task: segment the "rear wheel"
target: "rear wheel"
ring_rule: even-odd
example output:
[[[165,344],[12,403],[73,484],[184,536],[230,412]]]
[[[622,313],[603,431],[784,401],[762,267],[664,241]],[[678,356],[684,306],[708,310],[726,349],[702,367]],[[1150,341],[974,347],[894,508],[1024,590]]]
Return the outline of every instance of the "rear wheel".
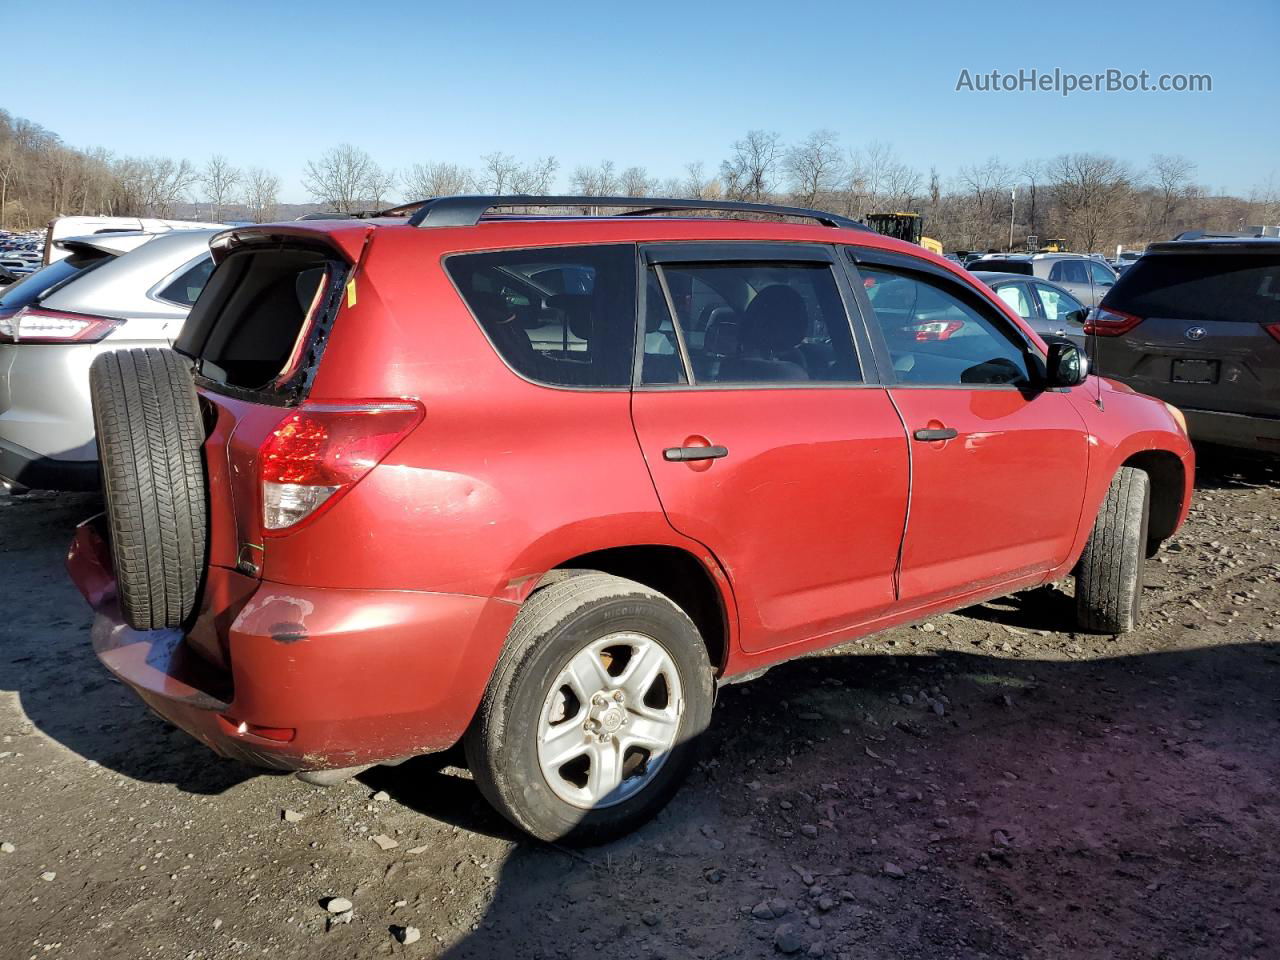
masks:
[[[702,639],[686,614],[666,597],[636,582],[590,571],[537,590],[520,611],[477,716],[464,741],[468,763],[483,794],[514,824],[538,838],[579,843],[599,843],[627,832],[655,815],[675,792],[695,760],[699,738],[709,723],[714,697],[713,674]]]
[[[124,619],[135,629],[146,630],[181,626],[193,612],[205,561],[207,513],[202,447],[205,438],[189,365],[171,349],[148,348],[108,352],[95,358],[90,373],[90,386],[119,602]]]
[[[1077,616],[1081,629],[1097,633],[1116,634],[1128,632],[1135,627],[1139,616],[1146,560],[1150,501],[1149,477],[1143,470],[1123,466],[1112,481],[1096,520],[1076,573],[1076,594]]]

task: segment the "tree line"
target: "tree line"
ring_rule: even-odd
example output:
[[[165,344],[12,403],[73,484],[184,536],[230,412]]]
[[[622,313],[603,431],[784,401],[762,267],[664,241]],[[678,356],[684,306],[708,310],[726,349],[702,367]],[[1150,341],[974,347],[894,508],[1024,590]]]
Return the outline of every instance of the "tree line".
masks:
[[[398,202],[458,193],[547,194],[566,181],[569,192],[586,197],[647,196],[775,202],[824,208],[859,220],[878,212],[916,212],[923,216],[925,233],[941,241],[947,250],[1023,250],[1028,236],[1065,239],[1072,250],[1104,252],[1169,238],[1186,229],[1236,230],[1247,224],[1280,224],[1280,189],[1273,179],[1240,197],[1214,193],[1196,180],[1196,164],[1181,155],[1153,155],[1141,167],[1109,155],[1079,152],[1012,164],[998,157],[963,166],[944,179],[934,164],[925,169],[901,157],[889,143],[846,145],[835,130],[821,129],[792,144],[771,130],[750,130],[733,143],[718,165],[692,160],[675,175],[652,175],[645,167],[606,160],[563,171],[554,155],[523,160],[500,150],[484,155],[474,167],[444,159],[414,164],[401,170],[385,167],[364,149],[351,144],[336,145],[305,164],[302,184],[313,203],[328,211],[344,213],[383,209]],[[101,149],[73,149],[40,125],[0,112],[0,227],[28,229],[61,214],[108,214],[165,217],[191,213],[210,220],[241,219],[267,223],[280,215],[281,178],[263,167],[239,168],[219,154],[201,164],[165,157],[117,157]]]

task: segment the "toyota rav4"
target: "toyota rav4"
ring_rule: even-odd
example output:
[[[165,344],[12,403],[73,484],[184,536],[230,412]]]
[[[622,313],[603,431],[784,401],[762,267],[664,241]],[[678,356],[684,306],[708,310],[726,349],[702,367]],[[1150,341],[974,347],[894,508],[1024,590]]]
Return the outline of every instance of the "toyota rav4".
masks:
[[[719,686],[855,637],[1071,576],[1082,629],[1118,633],[1138,618],[1145,560],[1180,527],[1189,506],[1194,459],[1177,409],[1086,373],[1084,355],[1069,341],[1047,345],[983,285],[941,258],[823,211],[746,204],[618,198],[448,197],[417,204],[410,215],[237,227],[213,239],[216,266],[173,350],[119,351],[96,359],[92,385],[107,512],[79,528],[67,562],[97,615],[91,638],[103,663],[157,712],[223,755],[323,782],[461,742],[479,790],[516,825],[539,837],[595,842],[634,827],[666,803],[690,768]]]

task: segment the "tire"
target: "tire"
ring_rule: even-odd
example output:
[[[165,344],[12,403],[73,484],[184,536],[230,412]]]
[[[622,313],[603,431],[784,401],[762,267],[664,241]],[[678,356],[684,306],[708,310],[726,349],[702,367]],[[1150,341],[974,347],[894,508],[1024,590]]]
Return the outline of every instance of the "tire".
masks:
[[[1076,597],[1077,617],[1080,629],[1100,634],[1119,634],[1131,631],[1137,625],[1143,589],[1147,546],[1150,499],[1149,477],[1143,470],[1123,466],[1112,481],[1099,512],[1076,573]]]
[[[463,741],[468,764],[482,793],[512,824],[539,839],[580,845],[598,843],[623,835],[653,817],[669,801],[692,768],[714,705],[714,676],[702,638],[688,616],[667,597],[639,583],[597,572],[584,572],[536,590],[520,610],[476,716]],[[596,767],[596,755],[575,756],[550,774],[545,773],[539,751],[552,751],[551,734],[566,735],[567,750],[601,751],[617,758],[618,784],[597,802],[590,797],[595,771],[608,784],[607,763]],[[596,702],[584,685],[581,700],[564,680],[575,665],[592,662],[609,675]],[[670,749],[648,751],[631,739],[650,730],[649,715],[673,716],[662,729],[675,730]],[[667,659],[642,702],[632,695],[634,684]],[[612,699],[625,690],[616,710]],[[556,706],[562,707],[563,719],[556,720]],[[566,796],[578,790],[584,797]]]
[[[204,431],[189,365],[171,349],[148,348],[107,352],[96,357],[90,371],[90,387],[119,603],[126,623],[138,630],[151,630],[184,625],[194,611],[205,562],[207,519],[206,487],[202,454]]]

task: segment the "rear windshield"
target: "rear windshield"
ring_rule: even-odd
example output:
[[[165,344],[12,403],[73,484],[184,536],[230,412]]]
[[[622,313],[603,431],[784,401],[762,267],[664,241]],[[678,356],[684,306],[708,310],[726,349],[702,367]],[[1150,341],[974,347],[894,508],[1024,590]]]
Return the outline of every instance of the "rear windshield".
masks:
[[[1154,255],[1142,258],[1124,272],[1104,301],[1106,306],[1143,317],[1166,317],[1198,322],[1235,321],[1270,323],[1280,320],[1280,252],[1273,254],[1184,254]]]
[[[198,359],[200,373],[207,379],[241,390],[297,398],[309,384],[318,358],[312,346],[313,334],[336,314],[348,266],[325,253],[308,249],[278,249],[232,253],[214,270],[175,347]]]
[[[111,254],[95,253],[76,253],[42,268],[5,288],[0,296],[0,313],[9,314],[38,302],[50,293],[100,265],[114,258]]]
[[[635,248],[629,245],[596,245],[451,255],[445,265],[464,300],[506,363],[526,378],[547,384],[586,387],[618,387],[630,385],[635,341]]]

